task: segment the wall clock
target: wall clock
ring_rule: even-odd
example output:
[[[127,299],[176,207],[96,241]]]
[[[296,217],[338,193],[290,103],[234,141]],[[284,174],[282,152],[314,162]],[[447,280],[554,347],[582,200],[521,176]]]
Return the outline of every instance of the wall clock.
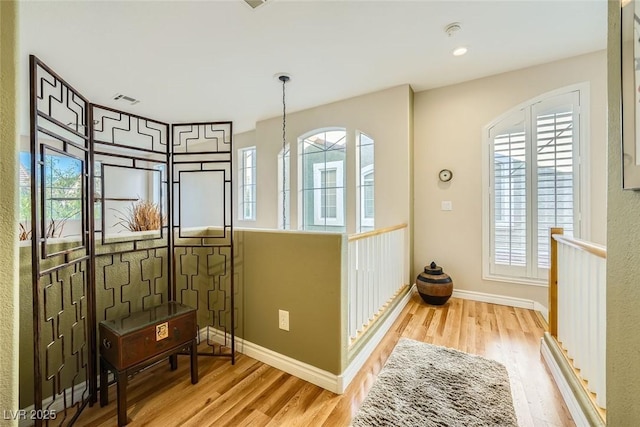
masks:
[[[440,181],[445,182],[447,182],[451,180],[453,176],[453,174],[451,170],[447,169],[442,169],[439,173],[439,177]]]

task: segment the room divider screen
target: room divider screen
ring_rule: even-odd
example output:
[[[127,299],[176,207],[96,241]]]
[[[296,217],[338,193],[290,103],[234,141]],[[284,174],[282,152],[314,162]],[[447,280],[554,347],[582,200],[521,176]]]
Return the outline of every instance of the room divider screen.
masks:
[[[84,408],[97,402],[98,322],[118,318],[169,301],[177,301],[197,308],[201,355],[225,356],[235,363],[235,337],[232,198],[233,193],[232,158],[232,122],[171,124],[91,103],[38,58],[30,56],[31,135],[30,184],[33,332],[33,405],[36,425],[72,425]],[[29,389],[21,384],[21,393]]]
[[[232,166],[232,123],[228,122],[196,123],[173,125],[172,163],[173,213],[174,259],[175,267],[173,284],[176,299],[184,304],[197,308],[199,325],[211,325],[201,330],[202,341],[207,343],[208,351],[199,354],[235,357],[234,331],[235,327],[235,314],[234,292],[228,292],[233,286],[234,271],[233,222],[233,206],[231,202],[233,189]]]

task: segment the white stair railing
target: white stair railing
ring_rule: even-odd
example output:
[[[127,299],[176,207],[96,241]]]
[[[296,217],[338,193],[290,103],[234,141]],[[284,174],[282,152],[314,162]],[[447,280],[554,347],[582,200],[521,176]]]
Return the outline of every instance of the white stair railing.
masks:
[[[585,381],[588,391],[595,394],[595,403],[601,408],[606,408],[606,383],[605,378],[606,364],[606,249],[602,246],[562,235],[562,229],[552,230],[552,276],[555,267],[557,274],[557,305],[553,303],[553,289],[551,289],[550,324],[550,333],[560,344],[581,379]]]
[[[407,224],[397,226],[349,236],[348,241],[348,332],[351,345],[367,330],[384,311],[389,304],[407,284],[406,254],[406,232]]]

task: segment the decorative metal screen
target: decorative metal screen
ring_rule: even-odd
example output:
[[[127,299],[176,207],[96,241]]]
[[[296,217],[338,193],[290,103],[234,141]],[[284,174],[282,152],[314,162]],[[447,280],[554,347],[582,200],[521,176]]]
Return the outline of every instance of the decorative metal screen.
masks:
[[[96,271],[97,321],[110,320],[166,302],[171,299],[169,281],[171,264],[169,259],[171,236],[169,225],[171,219],[168,177],[170,157],[169,128],[168,124],[94,104],[93,109],[93,124],[94,204]]]
[[[173,210],[175,278],[175,299],[181,303],[195,307],[197,311],[201,342],[206,342],[209,350],[198,354],[209,355],[230,356],[234,364],[235,345],[234,340],[235,328],[234,295],[232,175],[232,122],[214,122],[210,123],[178,124],[172,126],[173,166],[171,179],[174,199]]]
[[[234,327],[235,323],[233,269],[232,180],[232,122],[222,122],[172,125],[107,107],[92,104],[37,58],[30,56],[31,103],[30,198],[31,222],[22,225],[31,228],[32,281],[33,363],[33,382],[28,386],[21,383],[20,395],[32,395],[35,413],[44,415],[35,420],[36,425],[72,425],[86,405],[97,402],[97,324],[102,320],[118,318],[172,300],[197,307],[199,328],[207,350],[199,354],[230,357],[235,362]]]
[[[30,59],[31,124],[30,193],[31,222],[32,262],[33,382],[34,414],[42,415],[35,418],[35,425],[71,424],[90,400],[94,401],[97,387],[96,370],[95,336],[92,332],[95,324],[92,254],[93,227],[89,219],[91,215],[88,197],[91,188],[90,167],[89,102],[54,72],[32,55]]]

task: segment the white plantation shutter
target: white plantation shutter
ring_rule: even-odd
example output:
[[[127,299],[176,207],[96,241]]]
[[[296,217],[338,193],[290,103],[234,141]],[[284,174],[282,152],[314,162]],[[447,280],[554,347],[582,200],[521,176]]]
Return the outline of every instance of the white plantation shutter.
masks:
[[[519,109],[506,116],[489,128],[488,137],[490,157],[489,171],[488,213],[486,226],[489,231],[488,264],[489,275],[537,280],[546,278],[549,261],[549,227],[564,227],[566,234],[573,234],[576,228],[578,208],[578,163],[580,94],[578,90],[555,96]]]
[[[536,151],[537,223],[537,262],[538,268],[547,269],[549,265],[549,227],[564,227],[564,234],[573,235],[575,219],[574,198],[576,187],[574,177],[574,160],[575,154],[574,145],[579,139],[579,97],[577,91],[533,105],[534,129],[534,138]]]
[[[527,149],[525,127],[526,123],[525,110],[515,112],[491,129],[490,136],[492,143],[492,157],[493,161],[492,174],[492,209],[491,222],[492,233],[491,249],[493,261],[492,273],[503,275],[513,275],[520,276],[526,274],[527,262],[527,198],[526,185],[528,169],[526,164],[527,156]]]

